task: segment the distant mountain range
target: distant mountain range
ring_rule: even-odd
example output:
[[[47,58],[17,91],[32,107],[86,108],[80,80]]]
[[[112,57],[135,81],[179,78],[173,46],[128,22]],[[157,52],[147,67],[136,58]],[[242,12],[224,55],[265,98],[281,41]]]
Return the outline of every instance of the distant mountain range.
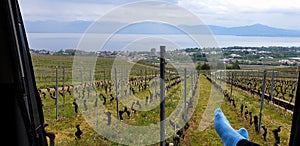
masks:
[[[209,26],[212,31],[214,34],[223,35],[227,35],[246,36],[257,36],[276,37],[284,37],[282,36],[289,37],[299,37],[300,35],[300,30],[295,30],[285,29],[270,27],[265,25],[259,24],[256,24],[252,25],[236,27],[227,27],[213,26]]]
[[[206,28],[208,27],[211,32],[215,35],[222,35],[245,36],[254,36],[277,37],[300,37],[300,30],[296,30],[277,28],[272,27],[260,24],[255,24],[251,25],[235,27],[227,27],[212,25],[205,26],[201,25],[185,25],[179,26],[189,32],[196,34],[203,34],[208,33]],[[28,33],[82,33],[86,31],[93,22],[87,21],[77,21],[67,22],[45,21],[37,21],[35,22],[25,22],[25,28]],[[146,22],[148,23],[133,24],[118,32],[122,34],[183,34],[183,32],[175,27],[171,27],[165,24],[160,23]],[[125,24],[119,23],[106,22],[108,23],[101,23],[101,27],[99,27],[92,31],[98,33],[110,33],[113,27],[121,27]]]

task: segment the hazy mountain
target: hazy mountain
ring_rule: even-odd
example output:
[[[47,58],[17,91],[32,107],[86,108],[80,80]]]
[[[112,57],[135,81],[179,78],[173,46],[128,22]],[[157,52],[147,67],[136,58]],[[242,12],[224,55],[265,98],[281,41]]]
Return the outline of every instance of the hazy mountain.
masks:
[[[33,22],[29,21],[25,21],[24,24],[27,32],[30,33],[80,33],[85,31],[91,23],[92,22],[86,21],[77,21],[67,22],[49,21],[35,21]]]
[[[213,26],[209,26],[211,30],[214,34],[223,35],[227,35],[246,36],[258,36],[277,37],[282,36],[295,37],[299,37],[300,35],[300,31],[298,30],[291,30],[278,28],[270,27],[265,25],[259,24],[256,24],[252,25],[236,27],[229,27]]]
[[[272,27],[260,24],[251,25],[236,27],[225,27],[221,26],[209,25],[208,27],[211,32],[216,35],[224,35],[247,36],[255,36],[278,37],[300,37],[300,30],[293,30],[277,28]],[[87,21],[60,22],[52,21],[37,21],[35,22],[25,22],[25,28],[28,33],[81,33],[85,32],[90,25],[94,24],[98,24]],[[162,24],[164,23],[158,23],[148,22],[146,23],[136,24],[132,24],[123,29],[119,30],[118,33],[125,34],[183,34],[182,31],[170,25]],[[110,33],[114,31],[114,27],[118,28],[120,27],[124,27],[124,24],[118,23],[106,22],[108,23],[101,23],[97,28],[92,31],[98,33]],[[207,34],[207,26],[199,25],[183,25],[179,27],[181,27],[189,32],[196,34]]]

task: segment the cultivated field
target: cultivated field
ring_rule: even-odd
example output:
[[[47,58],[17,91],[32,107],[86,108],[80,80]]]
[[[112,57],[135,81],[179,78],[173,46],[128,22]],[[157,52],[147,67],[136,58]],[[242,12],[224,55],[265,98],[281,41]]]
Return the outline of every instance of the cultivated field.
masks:
[[[129,131],[134,129],[116,126],[114,132],[106,133],[108,137],[99,134],[95,131],[108,132],[107,124],[116,125],[120,122],[117,118],[122,118],[121,123],[134,126],[143,126],[156,125],[160,120],[159,110],[160,88],[159,83],[156,77],[159,77],[159,68],[155,66],[150,66],[142,62],[138,63],[129,62],[125,60],[117,60],[118,68],[114,68],[116,61],[112,58],[97,58],[94,70],[83,68],[73,68],[74,58],[70,56],[32,56],[37,85],[43,105],[45,123],[50,124],[45,129],[56,134],[54,141],[56,145],[122,145],[108,139],[116,139],[124,143],[135,143],[134,145],[149,143],[159,136],[159,131],[149,128],[142,133],[152,136],[147,138],[136,137],[133,130],[128,136],[122,133],[124,129]],[[281,126],[281,131],[278,133],[281,145],[288,145],[292,119],[292,114],[284,108],[278,106],[273,102],[265,100],[262,112],[261,125],[268,129],[265,139],[263,135],[265,131],[261,128],[260,133],[255,132],[254,116],[259,116],[261,104],[260,98],[262,94],[263,74],[251,73],[244,72],[237,75],[231,83],[232,72],[227,72],[223,74],[211,74],[207,72],[198,73],[188,69],[186,76],[178,76],[183,72],[174,70],[170,65],[166,70],[166,94],[165,99],[166,127],[167,143],[179,141],[180,145],[192,146],[197,145],[223,145],[213,126],[213,111],[220,106],[235,130],[244,127],[248,130],[250,139],[262,145],[274,145],[275,141],[273,130]],[[294,103],[295,98],[296,72],[288,78],[284,78],[278,74],[272,82],[272,75],[268,74],[266,82],[266,95],[272,93],[274,98],[285,100],[290,103]],[[80,139],[75,137],[76,125],[80,125],[80,129],[83,133]],[[184,114],[184,96],[186,92],[187,112]],[[183,114],[189,118],[188,125],[183,124]],[[114,118],[109,123],[108,112]],[[174,127],[174,123],[185,127],[179,128]],[[55,93],[56,82],[59,88]],[[74,111],[77,104],[79,112]],[[254,91],[261,94],[253,94]]]

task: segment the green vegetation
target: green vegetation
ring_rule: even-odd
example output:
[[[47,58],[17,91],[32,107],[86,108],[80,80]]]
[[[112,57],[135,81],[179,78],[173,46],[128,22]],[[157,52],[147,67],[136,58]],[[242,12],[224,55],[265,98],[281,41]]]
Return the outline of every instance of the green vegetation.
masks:
[[[226,69],[241,69],[239,65],[239,62],[237,60],[230,66],[226,66]]]
[[[103,79],[110,80],[114,77],[114,66],[120,68],[124,70],[131,67],[130,74],[132,76],[137,76],[146,74],[145,72],[140,72],[147,70],[147,74],[153,74],[158,74],[158,69],[154,67],[150,67],[141,63],[137,63],[127,62],[127,60],[123,59],[108,58],[102,57],[86,56],[74,58],[73,56],[67,56],[45,55],[32,55],[32,59],[35,73],[36,81],[37,88],[44,88],[51,87],[51,88],[55,87],[56,81],[56,66],[58,71],[58,86],[66,85],[72,85],[72,77],[81,77],[81,72],[83,77],[82,77],[84,81],[90,81],[90,72],[94,73],[95,81],[105,80]],[[74,59],[78,62],[90,59],[96,58],[95,66],[86,69],[84,68],[76,68],[78,69],[73,68]],[[78,66],[80,65],[75,65]]]
[[[270,103],[265,103],[263,114],[262,122],[268,129],[267,141],[263,141],[262,133],[256,134],[253,126],[250,125],[248,120],[241,116],[239,106],[243,104],[248,106],[248,110],[253,112],[253,116],[259,114],[260,103],[259,98],[241,90],[234,88],[232,94],[236,102],[237,107],[233,107],[230,103],[223,99],[223,94],[212,85],[202,73],[210,71],[201,67],[204,65],[198,64],[198,70],[200,67],[201,73],[198,79],[199,81],[198,87],[199,93],[195,96],[199,97],[194,111],[191,115],[189,123],[190,127],[186,132],[185,138],[181,140],[181,145],[218,145],[223,146],[222,141],[215,131],[213,125],[213,114],[214,110],[219,105],[235,130],[244,127],[248,130],[250,139],[262,145],[273,145],[275,141],[271,131],[278,126],[282,126],[282,131],[278,134],[281,138],[281,145],[288,145],[292,118],[291,114],[277,107]],[[51,98],[48,92],[45,97],[41,94],[41,99],[43,104],[43,108],[45,120],[49,125],[46,130],[54,132],[56,135],[55,143],[59,146],[80,145],[91,145],[95,146],[110,145],[120,145],[109,140],[102,136],[97,134],[91,125],[91,122],[82,116],[88,112],[83,111],[82,103],[78,114],[74,113],[73,100],[81,101],[73,88],[70,96],[66,91],[64,96],[59,95],[58,101],[59,105],[58,110],[59,119],[56,120],[55,100]],[[36,79],[38,89],[42,89],[55,86],[55,68],[57,65],[59,69],[65,68],[64,85],[72,85],[72,74],[73,56],[32,56]],[[140,114],[133,114],[129,120],[125,115],[123,122],[132,125],[147,125],[159,122],[159,106],[151,110],[138,112]],[[174,86],[166,93],[166,117],[170,116],[176,107],[181,102],[182,96],[182,82]],[[97,58],[96,69],[96,81],[107,80],[114,80],[110,73],[114,62],[114,58]],[[152,73],[159,70],[153,66],[148,66],[146,62],[132,65],[129,76],[138,81],[142,78],[137,78],[142,75],[142,77],[153,75]],[[98,87],[97,93],[93,90],[89,95],[89,99],[99,98],[98,104],[102,104],[103,100],[100,96],[100,92],[107,97],[107,103],[104,107],[113,114],[111,115],[117,117],[115,101],[109,105],[109,94],[116,95],[114,90],[105,93],[104,88]],[[156,86],[152,86],[143,91],[138,92],[134,95],[143,101],[149,95],[149,91],[153,91]],[[77,124],[80,124],[83,134],[81,140],[76,140],[74,135]],[[208,126],[200,131],[199,125],[204,116],[208,117],[204,123]],[[62,70],[60,70],[59,82],[59,86],[63,86]],[[108,119],[104,116],[99,116],[98,120],[106,123]],[[121,60],[120,60],[125,68],[133,64]],[[188,78],[188,84],[187,88],[191,89],[192,79]],[[105,79],[103,70],[108,70],[108,75]],[[88,105],[94,105],[93,100],[88,100]],[[118,109],[124,109],[125,104],[120,104]],[[137,90],[139,85],[132,86]],[[226,84],[226,89],[229,90],[230,86]],[[144,133],[150,133],[154,131],[149,130]],[[132,140],[137,140],[137,137],[132,137]],[[172,142],[172,136],[167,141]],[[96,114],[93,110],[90,114]],[[146,85],[146,83],[141,83],[141,85]],[[172,132],[169,128],[168,133]],[[147,68],[148,72],[144,72]],[[88,96],[87,92],[84,96]],[[104,111],[99,110],[99,113]]]
[[[291,66],[295,66],[299,65],[299,60],[293,58],[296,58],[300,56],[300,50],[299,52],[300,47],[286,47],[280,46],[258,47],[252,47],[232,46],[234,47],[212,48],[214,49],[202,48],[190,48],[182,49],[186,52],[190,53],[192,57],[196,62],[199,61],[204,62],[202,61],[207,61],[207,56],[211,55],[211,52],[216,51],[221,55],[220,59],[225,59],[230,61],[226,63],[233,65],[232,64],[236,61],[234,60],[238,60],[240,64],[257,65],[273,65],[278,66],[282,65]]]
[[[196,69],[200,71],[201,70],[210,70],[210,68],[209,64],[205,62],[202,64],[200,63],[201,62],[197,63]]]

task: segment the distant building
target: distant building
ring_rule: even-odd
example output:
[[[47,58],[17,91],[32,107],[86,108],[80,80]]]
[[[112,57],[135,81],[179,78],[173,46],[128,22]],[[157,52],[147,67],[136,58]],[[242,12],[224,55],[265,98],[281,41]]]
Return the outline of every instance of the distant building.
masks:
[[[156,57],[156,50],[157,49],[153,48],[151,50],[150,56],[154,57],[155,55]]]

